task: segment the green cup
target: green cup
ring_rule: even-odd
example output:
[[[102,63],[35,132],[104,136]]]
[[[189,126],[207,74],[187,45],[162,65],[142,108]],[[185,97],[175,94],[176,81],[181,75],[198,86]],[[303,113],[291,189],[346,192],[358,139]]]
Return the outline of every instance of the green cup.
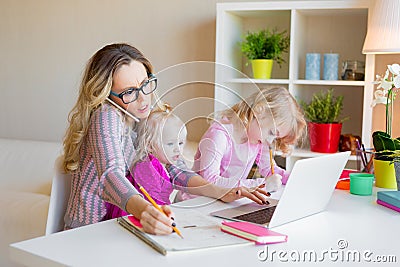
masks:
[[[350,173],[350,193],[353,194],[358,195],[362,195],[366,196],[367,195],[371,195],[372,193],[373,184],[374,176],[373,174],[365,173]]]

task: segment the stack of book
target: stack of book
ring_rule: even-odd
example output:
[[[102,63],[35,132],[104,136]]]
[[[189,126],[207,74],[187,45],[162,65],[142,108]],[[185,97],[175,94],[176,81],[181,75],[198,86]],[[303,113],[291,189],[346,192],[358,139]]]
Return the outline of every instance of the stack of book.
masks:
[[[400,191],[381,191],[377,192],[377,203],[384,206],[394,210],[398,212],[400,212]]]

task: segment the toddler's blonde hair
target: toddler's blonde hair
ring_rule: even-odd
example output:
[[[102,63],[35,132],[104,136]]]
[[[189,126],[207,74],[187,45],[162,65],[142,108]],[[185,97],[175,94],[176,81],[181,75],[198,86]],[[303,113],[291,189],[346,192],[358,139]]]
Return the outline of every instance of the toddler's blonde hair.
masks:
[[[179,122],[180,128],[177,134],[184,129],[186,129],[184,123],[172,112],[173,110],[171,106],[165,103],[161,103],[152,110],[147,118],[139,123],[137,127],[137,138],[135,144],[137,151],[137,155],[135,159],[134,164],[145,159],[148,154],[154,154],[157,148],[162,148],[162,136],[163,130],[166,125],[167,121],[172,120]]]
[[[269,116],[273,117],[275,128],[284,125],[288,126],[289,131],[288,135],[276,139],[276,149],[280,150],[285,154],[290,153],[292,145],[296,143],[304,135],[306,124],[302,110],[294,98],[285,87],[274,87],[267,89],[262,89],[236,104],[231,108],[217,113],[214,119],[221,120],[224,116],[234,125],[234,129],[238,129],[243,128],[248,129],[251,122],[255,118],[259,120]]]

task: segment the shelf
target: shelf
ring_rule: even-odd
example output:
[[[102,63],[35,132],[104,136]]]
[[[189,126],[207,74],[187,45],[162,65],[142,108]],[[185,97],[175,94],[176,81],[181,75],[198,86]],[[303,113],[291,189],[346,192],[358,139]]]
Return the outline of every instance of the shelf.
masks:
[[[353,86],[363,86],[365,85],[365,81],[358,81],[336,80],[296,80],[292,83],[294,84],[301,85],[320,85]],[[241,78],[233,78],[228,80],[229,83],[254,84],[289,84],[289,79],[263,79]]]
[[[365,85],[365,81],[356,81],[338,80],[296,80],[295,79],[294,84],[305,85],[320,85],[347,86],[363,86]]]
[[[234,79],[229,79],[228,82],[233,83],[254,84],[289,84],[289,80],[287,79],[260,79],[242,78],[232,78]]]
[[[323,156],[328,154],[330,153],[325,153],[313,152],[307,149],[303,149],[297,148],[293,150],[292,154],[290,154],[290,157],[309,158]],[[356,155],[351,155],[349,158],[349,160],[353,160],[353,161],[357,160],[357,159]],[[276,150],[276,155],[281,156],[282,154],[281,152],[277,151]]]
[[[296,100],[309,102],[314,93],[334,87],[334,96],[344,96],[342,116],[350,116],[350,120],[343,124],[342,133],[350,133],[361,136],[363,141],[367,144],[371,144],[372,110],[369,106],[374,92],[374,85],[370,81],[374,80],[375,56],[362,54],[362,48],[367,30],[369,14],[376,0],[364,0],[316,1],[312,0],[298,1],[276,1],[221,3],[217,3],[216,36],[216,47],[215,60],[219,63],[232,69],[216,69],[215,76],[216,81],[214,110],[218,111],[235,104],[240,100],[249,96],[259,88],[267,88],[273,86],[282,86],[288,89]],[[251,67],[246,64],[248,60],[243,55],[238,44],[246,32],[259,30],[266,27],[276,27],[280,30],[286,30],[290,35],[290,50],[285,56],[285,62],[282,69],[274,67],[272,75],[275,79],[253,79]],[[320,70],[321,80],[305,80],[306,55],[310,52],[323,54],[331,52],[339,54],[338,80],[322,80],[324,66],[322,57],[320,62]],[[340,63],[351,59],[365,62],[365,81],[339,80],[342,69]],[[322,153],[311,152],[309,148],[295,150],[287,159],[288,169],[292,168],[295,161],[304,158],[316,157],[326,155]],[[349,165],[357,164],[357,156],[350,156]]]

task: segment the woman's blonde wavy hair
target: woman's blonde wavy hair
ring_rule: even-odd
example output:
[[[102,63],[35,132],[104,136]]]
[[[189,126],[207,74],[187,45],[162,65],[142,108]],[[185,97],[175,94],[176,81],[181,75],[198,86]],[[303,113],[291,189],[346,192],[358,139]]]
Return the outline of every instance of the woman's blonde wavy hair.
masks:
[[[184,123],[180,121],[180,120],[177,116],[173,114],[171,106],[165,103],[161,103],[155,108],[154,108],[146,119],[138,124],[137,131],[137,137],[135,145],[137,152],[134,164],[145,159],[149,154],[154,154],[158,146],[160,149],[162,146],[162,138],[163,128],[165,127],[167,120],[172,119],[182,123],[180,131],[185,129]],[[179,132],[176,133],[179,135]]]
[[[66,173],[70,173],[78,169],[79,163],[79,152],[81,148],[83,140],[87,133],[90,119],[93,111],[101,106],[109,95],[112,87],[114,73],[123,65],[127,65],[133,61],[137,61],[143,64],[146,69],[148,75],[152,73],[152,65],[143,55],[138,49],[127,44],[120,43],[118,44],[112,44],[105,46],[95,53],[89,60],[86,66],[80,86],[78,100],[68,116],[69,126],[66,132],[63,144],[64,148],[64,157],[63,168]]]
[[[254,118],[260,120],[270,115],[274,121],[275,127],[286,125],[290,130],[288,135],[282,138],[278,138],[276,141],[276,149],[280,150],[285,154],[290,153],[291,147],[292,145],[301,140],[304,135],[306,124],[302,110],[294,98],[285,87],[274,87],[273,88],[263,89],[234,105],[232,108],[216,113],[214,118],[219,120],[224,117],[228,119],[230,123],[233,123],[235,129],[243,128],[247,129]]]

